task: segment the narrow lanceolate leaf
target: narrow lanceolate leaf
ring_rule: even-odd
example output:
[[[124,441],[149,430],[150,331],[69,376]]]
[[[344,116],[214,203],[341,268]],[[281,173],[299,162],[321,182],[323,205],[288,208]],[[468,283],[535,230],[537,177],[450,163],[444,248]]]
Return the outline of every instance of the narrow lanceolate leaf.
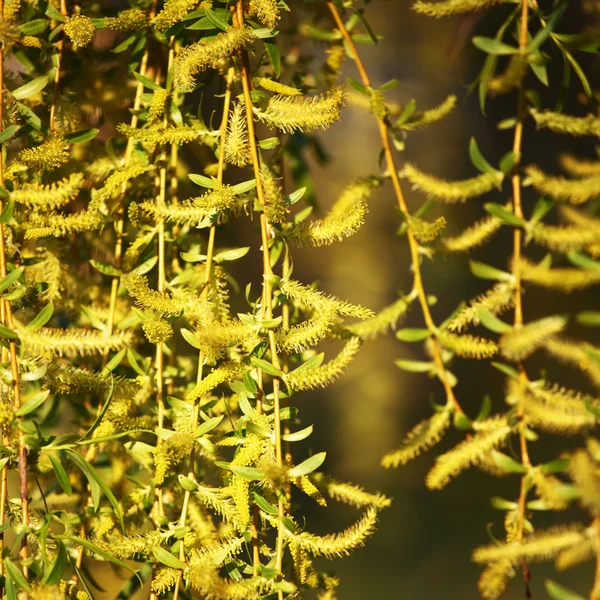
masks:
[[[519,328],[513,328],[504,334],[500,340],[500,350],[503,356],[511,360],[519,361],[523,360],[538,349],[543,346],[548,339],[562,331],[566,325],[567,319],[561,316],[550,316],[537,321],[531,322]]]
[[[543,194],[546,194],[557,200],[568,202],[572,204],[582,204],[600,196],[600,176],[596,175],[577,179],[568,179],[561,177],[547,175],[540,169],[534,166],[530,166],[525,169],[527,177],[526,181],[538,191]]]
[[[175,556],[170,552],[164,548],[160,547],[156,547],[152,549],[153,555],[158,561],[167,566],[171,568],[178,569],[185,569],[185,565],[180,559]]]
[[[325,460],[326,456],[326,452],[322,452],[312,456],[301,463],[297,465],[290,469],[288,473],[290,477],[299,477],[310,474],[321,466]]]
[[[407,435],[405,439],[397,449],[386,454],[382,459],[381,463],[385,468],[396,467],[406,463],[434,445],[440,440],[449,426],[451,421],[451,414],[449,410],[445,409],[416,425]]]
[[[495,171],[485,173],[469,179],[457,181],[448,181],[423,173],[408,162],[400,174],[411,183],[413,189],[423,192],[428,197],[447,203],[462,203],[469,199],[481,196],[488,193],[502,184],[504,176],[501,172]]]

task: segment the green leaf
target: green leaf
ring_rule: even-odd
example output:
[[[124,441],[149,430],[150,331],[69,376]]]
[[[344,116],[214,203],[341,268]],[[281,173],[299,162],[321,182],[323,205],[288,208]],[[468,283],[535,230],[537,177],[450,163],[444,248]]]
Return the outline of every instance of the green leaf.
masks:
[[[205,188],[211,189],[215,189],[219,185],[218,180],[211,178],[198,174],[189,174],[188,177],[195,184]]]
[[[112,491],[99,475],[93,466],[83,457],[75,451],[69,449],[65,451],[84,474],[90,485],[92,498],[94,506],[94,510],[97,511],[100,503],[100,492],[103,492],[113,507],[121,523],[122,529],[124,529],[123,516],[119,504]]]
[[[161,547],[151,548],[154,556],[158,561],[167,566],[174,569],[179,569],[181,570],[185,569],[185,565],[182,561],[167,550]]]
[[[14,339],[18,338],[18,336],[16,332],[10,329],[4,325],[0,324],[0,338],[9,339]]]
[[[326,452],[321,452],[310,457],[304,461],[290,469],[288,473],[290,477],[298,477],[306,475],[314,471],[320,467],[325,460],[326,456]]]
[[[567,457],[564,459],[556,459],[552,461],[540,465],[541,470],[545,473],[552,474],[564,472],[568,469],[570,461]]]
[[[8,274],[5,278],[0,281],[0,292],[4,292],[7,289],[20,278],[24,270],[24,267],[20,267],[15,269]]]
[[[0,213],[0,224],[6,224],[12,217],[14,210],[15,206],[15,202],[12,198],[6,203],[4,204],[1,212]]]
[[[500,497],[492,497],[490,500],[491,504],[494,509],[499,510],[508,511],[513,510],[518,507],[518,503],[511,501],[505,499]]]
[[[266,499],[256,492],[253,492],[253,496],[255,504],[262,510],[268,514],[274,515],[278,515],[278,508],[269,503]]]
[[[256,180],[252,179],[232,186],[232,190],[235,195],[242,194],[247,192],[253,189],[255,189],[256,185]]]
[[[61,487],[67,496],[70,496],[72,493],[72,488],[67,474],[64,468],[61,463],[55,455],[51,451],[45,452],[51,463],[56,476],[58,482]]]
[[[274,148],[278,146],[279,144],[279,139],[276,137],[269,137],[271,138],[267,138],[260,140],[259,141],[259,147],[264,150],[269,150]]]
[[[513,378],[519,378],[520,376],[518,370],[511,366],[504,363],[496,362],[492,361],[492,366],[503,373]]]
[[[66,135],[65,138],[72,144],[78,144],[87,142],[93,140],[98,134],[100,130],[95,128],[91,128],[89,129],[71,133]]]
[[[219,263],[237,260],[248,254],[250,247],[240,247],[221,251],[216,253],[214,257],[214,262]]]
[[[45,7],[44,8],[44,14],[54,20],[61,22],[65,22],[66,18],[55,8],[48,2],[44,2]]]
[[[133,72],[134,77],[141,83],[146,87],[150,89],[155,91],[159,91],[163,89],[161,86],[156,83],[145,76],[137,72]]]
[[[12,125],[4,129],[0,134],[0,143],[4,143],[6,142],[13,137],[20,128],[20,126],[18,125]]]
[[[471,161],[476,168],[483,173],[488,173],[496,171],[492,166],[483,156],[480,151],[477,142],[473,136],[470,141],[469,150],[469,154]]]
[[[292,372],[301,372],[310,370],[319,367],[323,363],[324,357],[324,351],[312,357],[306,361]]]
[[[194,435],[195,438],[198,438],[204,435],[216,427],[217,427],[224,417],[223,415],[209,419],[203,423],[199,426],[197,428]]]
[[[553,581],[548,579],[545,583],[546,590],[549,596],[554,600],[585,600],[584,597]]]
[[[419,373],[430,372],[434,370],[434,364],[431,362],[420,361],[406,360],[396,360],[395,363],[398,367],[405,371]]]
[[[204,8],[206,17],[218,28],[224,31],[226,31],[229,27],[228,23],[217,15],[214,11],[207,7]]]
[[[283,372],[279,369],[274,366],[269,362],[252,356],[251,361],[255,366],[264,372],[274,377],[283,377]]]
[[[23,36],[34,36],[39,34],[45,31],[48,26],[48,22],[44,19],[33,19],[18,26],[19,33]]]
[[[406,342],[419,342],[424,340],[431,336],[432,332],[428,329],[422,328],[404,328],[397,331],[396,336],[399,340]]]
[[[106,399],[104,403],[102,408],[98,414],[94,422],[84,435],[80,438],[80,442],[86,439],[88,439],[101,423],[109,407],[112,400],[114,389],[114,378],[111,374],[110,379],[110,383]]]
[[[284,198],[284,202],[289,206],[293,205],[301,199],[305,194],[307,190],[306,186],[296,190]]]
[[[597,261],[588,256],[584,254],[579,252],[572,251],[567,253],[567,257],[569,261],[575,266],[585,269],[600,269],[600,261]]]
[[[56,557],[44,579],[44,583],[48,585],[54,585],[59,583],[69,563],[68,556],[64,545],[62,542],[58,542],[58,552]]]
[[[313,430],[313,425],[309,426],[296,432],[282,435],[282,439],[287,442],[295,442],[303,440],[307,438],[312,434]]]
[[[125,563],[112,555],[87,539],[68,535],[63,535],[59,536],[56,536],[57,539],[69,541],[82,546],[89,551],[101,557],[105,560],[129,571],[137,575],[137,571],[134,570]]]
[[[470,261],[470,269],[473,275],[480,278],[485,279],[508,281],[512,280],[513,276],[509,273],[498,269],[487,264],[475,261]]]
[[[411,99],[402,109],[398,118],[396,122],[396,126],[402,125],[409,121],[413,116],[417,108],[415,99]]]
[[[180,328],[180,332],[185,341],[193,347],[197,349],[201,349],[202,347],[199,341],[195,336],[193,332],[185,328]]]
[[[42,327],[52,318],[54,311],[54,306],[52,302],[50,302],[28,323],[27,328],[30,329],[36,329]]]
[[[20,588],[29,591],[31,590],[31,588],[20,569],[19,569],[8,557],[4,559],[4,563],[6,571],[7,576]]]
[[[51,391],[47,390],[44,390],[23,403],[21,407],[15,411],[15,414],[20,417],[25,416],[36,410],[48,397]]]
[[[122,272],[118,269],[112,265],[95,260],[92,259],[89,261],[92,267],[101,273],[105,275],[112,276],[121,276]]]
[[[511,473],[523,474],[527,472],[527,468],[519,462],[510,457],[509,456],[497,451],[492,451],[492,458],[496,464],[501,468]]]
[[[471,40],[475,46],[488,54],[496,56],[518,54],[519,49],[508,45],[496,39],[482,36],[476,36]]]
[[[360,93],[370,96],[370,92],[368,88],[351,77],[347,77],[347,83],[353,88]]]
[[[481,324],[489,330],[495,333],[501,334],[511,329],[512,326],[504,322],[490,312],[485,310],[479,310],[478,314]]]
[[[521,227],[525,225],[525,221],[517,216],[513,213],[508,211],[504,207],[499,204],[495,203],[487,203],[483,205],[487,212],[493,216],[499,219],[504,223],[512,226]]]
[[[278,47],[274,41],[267,41],[263,41],[263,42],[271,63],[276,78],[279,78],[281,71],[281,56]]]
[[[236,475],[244,479],[251,480],[264,480],[266,477],[265,473],[259,469],[254,467],[247,467],[243,466],[233,465],[229,463],[220,461],[216,461],[214,464],[221,468],[232,471]]]
[[[548,213],[555,204],[554,200],[548,196],[541,196],[537,202],[532,213],[530,221],[534,223],[541,221]]]
[[[22,100],[32,96],[36,94],[45,88],[49,81],[47,76],[40,76],[27,83],[13,91],[12,94],[13,97],[18,100]]]
[[[586,326],[600,326],[600,311],[584,311],[576,315],[576,321],[580,324]]]

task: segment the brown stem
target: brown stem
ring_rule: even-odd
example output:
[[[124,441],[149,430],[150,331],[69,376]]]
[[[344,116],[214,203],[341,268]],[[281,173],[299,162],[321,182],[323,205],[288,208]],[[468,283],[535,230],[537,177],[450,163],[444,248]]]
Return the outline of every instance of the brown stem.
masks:
[[[448,404],[458,413],[464,413],[455,396],[442,358],[442,349],[436,336],[437,328],[432,317],[422,279],[419,252],[420,246],[418,241],[409,229],[407,235],[409,244],[414,281],[413,286],[417,293],[426,326],[433,334],[431,338],[433,359],[440,379],[444,388]],[[384,152],[387,168],[395,193],[399,209],[406,216],[410,216],[401,187],[394,158],[389,139],[388,125],[384,118],[376,117]],[[354,42],[344,23],[336,6],[328,0],[327,4],[337,27],[344,40],[351,51],[362,82],[365,87],[371,88],[371,82]]]
[[[259,156],[253,114],[253,105],[251,96],[252,80],[247,51],[241,49],[239,53],[240,65],[240,73],[246,111],[246,117],[250,150],[256,184],[257,199],[262,206],[266,206],[262,182]],[[270,260],[269,246],[270,228],[265,213],[260,212],[260,223],[263,259],[263,292],[262,313],[263,319],[271,319],[273,314],[272,299],[272,289],[269,277],[273,275]],[[280,382],[278,378],[273,378],[273,387],[274,427],[276,462],[279,467],[283,467],[280,412]],[[275,558],[275,565],[280,577],[282,572],[284,534],[283,526],[284,508],[283,500],[279,497],[278,504],[276,553]],[[278,369],[282,368],[278,357],[274,330],[269,328],[268,337],[272,365]],[[234,17],[234,26],[242,27],[244,22],[243,4],[242,0],[238,0]],[[278,590],[278,599],[283,599],[283,593]]]

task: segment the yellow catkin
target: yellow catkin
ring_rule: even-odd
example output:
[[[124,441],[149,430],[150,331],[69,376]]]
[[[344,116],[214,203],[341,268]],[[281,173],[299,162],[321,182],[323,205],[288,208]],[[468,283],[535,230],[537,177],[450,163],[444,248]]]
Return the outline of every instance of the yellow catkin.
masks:
[[[519,328],[515,328],[511,329],[502,336],[499,344],[502,355],[508,359],[518,361],[523,360],[539,348],[551,337],[561,332],[566,325],[566,318],[558,316],[551,316],[527,324]]]
[[[90,44],[94,36],[96,29],[92,21],[89,17],[82,15],[75,15],[70,17],[69,17],[64,25],[64,32],[72,41],[75,47],[84,47]]]
[[[44,143],[39,146],[22,150],[19,156],[18,160],[30,168],[36,170],[41,170],[52,171],[62,166],[66,163],[70,156],[69,145],[61,135],[51,135]]]
[[[495,342],[467,334],[461,335],[454,334],[446,330],[442,330],[436,335],[441,345],[459,356],[466,358],[475,358],[477,359],[488,358],[497,354],[498,348]]]
[[[383,456],[381,463],[384,468],[394,468],[399,466],[405,464],[433,446],[441,439],[450,424],[451,418],[451,414],[449,410],[445,409],[437,412],[431,417],[422,421],[418,424],[409,432],[399,448]]]
[[[600,161],[593,161],[587,160],[568,154],[564,154],[560,156],[560,163],[562,168],[570,175],[575,177],[600,176]]]
[[[538,223],[528,230],[528,235],[539,244],[551,250],[559,252],[566,252],[574,250],[582,249],[589,245],[600,241],[600,228],[593,228],[583,225],[577,225],[555,226]]]
[[[154,344],[160,344],[169,340],[173,335],[173,328],[165,319],[150,319],[143,322],[142,327],[148,341]]]
[[[536,494],[544,503],[547,508],[551,510],[563,510],[568,507],[568,502],[563,495],[560,494],[560,487],[564,483],[554,476],[546,474],[539,468],[532,468],[529,473],[536,490]]]
[[[512,430],[504,417],[496,417],[477,424],[482,429],[470,438],[465,440],[448,452],[440,456],[435,465],[426,476],[426,484],[429,489],[438,490],[446,486],[450,480],[469,467],[476,464],[487,454],[507,442]]]
[[[251,14],[255,14],[260,22],[266,27],[271,28],[275,27],[280,18],[280,11],[277,0],[249,0],[249,9]]]
[[[481,595],[485,600],[497,600],[503,595],[512,579],[516,573],[516,561],[509,559],[504,559],[488,564],[482,573],[478,581],[478,588]]]
[[[518,54],[511,57],[507,67],[503,73],[494,77],[488,82],[487,87],[488,92],[492,95],[504,95],[509,93],[514,89],[519,86],[522,81],[527,74],[529,69],[529,64],[525,56]]]
[[[153,23],[159,31],[164,32],[172,26],[184,19],[186,15],[197,7],[201,3],[200,0],[166,0],[162,9],[155,17]]]
[[[255,107],[255,113],[258,118],[269,126],[290,133],[297,131],[309,131],[328,128],[339,120],[344,98],[343,88],[336,86],[319,96],[287,96],[279,95],[271,97],[266,108],[262,111]]]
[[[243,104],[236,103],[229,116],[224,148],[224,157],[227,163],[240,167],[245,166],[250,160],[250,156],[248,135],[246,118],[244,112]]]
[[[600,120],[597,116],[590,114],[584,117],[576,117],[550,111],[539,111],[531,108],[530,112],[539,128],[547,128],[555,132],[567,134],[574,136],[591,136],[600,137]]]
[[[587,288],[600,282],[600,269],[555,268],[550,268],[533,263],[526,259],[522,258],[518,263],[518,267],[524,280],[539,286],[554,289],[568,293],[577,290]]]
[[[139,30],[145,28],[148,24],[148,20],[146,14],[142,11],[138,9],[128,9],[121,12],[118,17],[108,17],[104,19],[105,27],[112,30],[121,31]]]
[[[438,122],[440,121],[453,111],[457,103],[457,96],[451,95],[438,106],[414,115],[408,121],[403,123],[399,122],[396,125],[397,128],[407,131],[416,130]]]
[[[168,93],[166,89],[162,89],[154,91],[148,113],[148,117],[147,119],[148,123],[153,123],[159,119],[162,115],[164,113],[166,101],[167,101]]]
[[[558,527],[534,533],[521,543],[514,542],[480,547],[473,552],[473,560],[478,563],[488,563],[500,560],[515,560],[524,559],[528,561],[542,561],[554,558],[562,550],[584,540],[584,534],[579,526],[575,525],[568,527]]]
[[[454,331],[461,331],[469,325],[479,325],[480,321],[480,311],[487,311],[497,315],[511,308],[514,302],[514,285],[510,282],[502,282],[497,284],[490,290],[474,299],[469,302],[469,306],[461,310],[451,321],[448,326],[449,330]]]
[[[409,228],[418,241],[422,243],[427,243],[435,241],[443,232],[446,226],[446,219],[442,217],[437,218],[434,222],[430,222],[414,217],[409,217],[408,222]]]
[[[591,176],[578,179],[568,179],[561,177],[547,175],[536,166],[530,166],[525,169],[528,183],[539,192],[550,196],[558,200],[572,203],[573,204],[581,204],[600,196],[600,175]]]
[[[571,457],[569,463],[569,471],[571,476],[581,495],[579,501],[590,513],[596,517],[600,515],[600,469],[598,463],[593,460],[588,453],[583,450],[577,450]]]
[[[281,83],[272,79],[260,77],[257,81],[258,85],[264,89],[275,93],[280,95],[287,96],[297,96],[302,95],[301,90]]]
[[[394,329],[401,319],[406,315],[411,304],[411,300],[405,297],[401,297],[393,303],[379,311],[373,318],[348,326],[349,331],[365,340],[373,339],[385,333],[390,329]]]
[[[490,239],[502,226],[502,220],[490,215],[470,227],[456,236],[443,239],[442,242],[445,250],[449,252],[464,252],[481,245]]]
[[[51,184],[30,183],[26,183],[13,190],[10,195],[11,199],[20,204],[33,208],[44,210],[51,210],[62,207],[77,197],[84,181],[84,176],[80,173],[75,173],[66,178]]]
[[[439,2],[426,2],[422,0],[418,0],[413,6],[414,10],[424,15],[438,18],[447,16],[451,16],[468,12],[484,10],[502,1],[500,0],[443,0]]]
[[[462,203],[469,199],[484,195],[500,185],[503,179],[503,174],[495,171],[479,175],[469,179],[457,181],[448,181],[423,173],[408,162],[400,174],[412,184],[412,189],[420,191],[430,198],[434,198],[445,203]]]

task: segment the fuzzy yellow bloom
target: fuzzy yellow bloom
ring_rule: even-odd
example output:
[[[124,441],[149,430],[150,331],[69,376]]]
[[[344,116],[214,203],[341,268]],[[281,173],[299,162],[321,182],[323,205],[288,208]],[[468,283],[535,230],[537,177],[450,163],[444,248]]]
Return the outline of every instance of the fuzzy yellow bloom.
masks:
[[[46,141],[39,146],[22,150],[17,159],[31,169],[43,171],[52,171],[64,165],[70,157],[70,150],[69,145],[61,135],[50,135]]]
[[[94,36],[96,29],[92,21],[89,17],[82,15],[75,15],[68,18],[64,26],[65,33],[73,43],[75,47],[84,47],[90,44]]]
[[[104,22],[105,26],[109,29],[120,31],[140,30],[146,27],[148,23],[147,15],[142,11],[138,9],[128,9],[121,12],[118,17],[105,17]]]
[[[158,344],[168,341],[173,335],[173,328],[165,319],[150,319],[143,322],[142,327],[147,338],[151,343]]]

